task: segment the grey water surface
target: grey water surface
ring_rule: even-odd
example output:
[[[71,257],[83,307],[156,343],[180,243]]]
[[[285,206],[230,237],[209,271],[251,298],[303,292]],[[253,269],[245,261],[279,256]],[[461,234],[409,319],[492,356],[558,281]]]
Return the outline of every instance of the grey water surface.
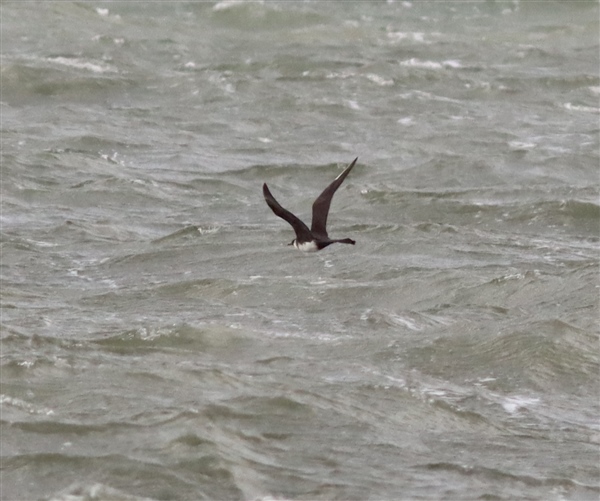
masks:
[[[468,500],[598,500],[600,495],[599,192],[599,2],[482,1],[46,2],[4,1],[1,5],[1,272],[1,500],[374,500],[385,499]],[[332,238],[353,238],[357,245],[334,245],[316,254],[303,254],[286,245],[294,236],[290,226],[270,212],[261,195],[263,181],[284,206],[309,222],[312,200],[357,155],[359,162],[334,197],[328,225]]]

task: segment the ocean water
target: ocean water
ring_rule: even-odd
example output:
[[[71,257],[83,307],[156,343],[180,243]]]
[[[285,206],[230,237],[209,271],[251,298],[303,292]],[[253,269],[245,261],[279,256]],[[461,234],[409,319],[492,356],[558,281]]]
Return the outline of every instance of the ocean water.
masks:
[[[258,2],[2,2],[1,9],[1,432],[0,499],[5,500],[367,500],[371,499],[474,500],[598,500],[600,493],[599,193],[600,105],[599,3],[595,1],[351,2],[270,1]],[[261,195],[264,181],[284,206],[309,222],[313,198],[358,155],[358,163],[335,196],[328,221],[331,237],[356,239],[356,246],[334,245],[314,255],[287,246],[294,236],[290,226],[270,212]]]

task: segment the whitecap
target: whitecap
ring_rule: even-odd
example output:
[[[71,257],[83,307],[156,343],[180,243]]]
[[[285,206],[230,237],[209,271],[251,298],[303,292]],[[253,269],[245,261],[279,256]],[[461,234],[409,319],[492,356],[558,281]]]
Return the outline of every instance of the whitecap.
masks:
[[[600,108],[588,106],[578,105],[574,105],[571,103],[566,103],[563,105],[565,109],[572,111],[579,111],[595,113],[600,113]]]
[[[109,66],[82,60],[77,58],[69,58],[60,56],[58,57],[48,58],[47,60],[53,63],[78,69],[87,70],[96,73],[116,72],[116,69]]]
[[[522,409],[538,404],[540,400],[538,398],[534,398],[518,396],[514,396],[512,397],[506,397],[501,403],[504,410],[510,414],[514,414],[518,412]]]
[[[457,60],[448,60],[441,62],[425,60],[421,60],[417,58],[412,58],[399,63],[403,66],[415,67],[417,68],[432,69],[436,70],[446,68],[451,68],[453,69],[462,68],[462,64]]]
[[[375,74],[367,74],[366,77],[369,80],[381,86],[388,86],[393,85],[394,82],[393,79],[387,79],[379,75]]]

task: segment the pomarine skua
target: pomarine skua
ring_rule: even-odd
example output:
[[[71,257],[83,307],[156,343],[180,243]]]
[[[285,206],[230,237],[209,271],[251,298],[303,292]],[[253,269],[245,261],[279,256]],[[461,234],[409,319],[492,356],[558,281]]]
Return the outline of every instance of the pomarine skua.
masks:
[[[299,250],[305,252],[316,252],[334,243],[355,244],[355,241],[349,238],[339,239],[330,239],[327,232],[326,227],[328,215],[332,198],[336,191],[353,168],[357,161],[358,157],[342,172],[335,179],[319,196],[312,205],[312,223],[310,228],[301,220],[289,211],[282,207],[272,195],[266,183],[263,184],[263,193],[266,203],[276,215],[289,223],[293,228],[297,237],[288,245],[292,245]]]

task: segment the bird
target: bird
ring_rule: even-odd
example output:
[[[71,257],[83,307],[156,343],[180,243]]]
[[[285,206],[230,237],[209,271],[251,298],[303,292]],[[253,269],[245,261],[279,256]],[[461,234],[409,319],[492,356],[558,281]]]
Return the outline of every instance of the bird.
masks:
[[[315,252],[323,249],[334,243],[339,243],[355,245],[355,241],[349,238],[339,239],[330,239],[327,232],[326,227],[328,215],[332,198],[336,191],[350,172],[358,160],[357,156],[343,172],[338,175],[332,183],[327,186],[314,202],[312,206],[312,223],[310,228],[301,220],[289,211],[282,207],[272,195],[266,183],[263,184],[263,193],[266,203],[276,215],[289,223],[294,229],[296,236],[289,245],[293,245],[297,249],[304,252]]]

